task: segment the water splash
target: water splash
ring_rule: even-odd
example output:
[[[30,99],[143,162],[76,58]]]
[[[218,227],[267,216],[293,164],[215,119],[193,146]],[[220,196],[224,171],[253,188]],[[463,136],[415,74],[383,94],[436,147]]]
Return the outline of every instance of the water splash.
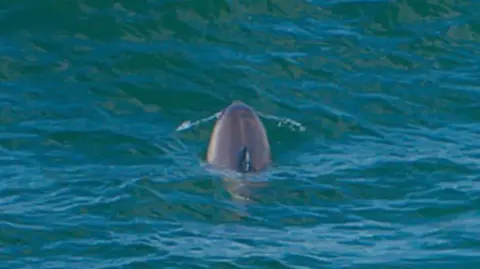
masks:
[[[257,114],[261,117],[265,119],[272,120],[276,121],[278,127],[287,126],[293,131],[297,130],[301,132],[305,132],[307,128],[300,123],[296,121],[289,118],[275,116],[273,115],[268,115],[257,111]],[[222,112],[220,111],[214,114],[207,117],[193,122],[189,120],[185,121],[176,128],[177,133],[178,132],[190,129],[203,123],[219,118]]]
[[[298,128],[298,131],[302,132],[306,131],[306,127],[304,126],[300,123],[296,121],[289,118],[283,117],[276,117],[278,116],[264,114],[260,112],[257,112],[259,116],[266,119],[273,120],[278,122],[276,126],[281,127],[285,125],[289,127],[292,131],[296,131]]]
[[[208,117],[207,117],[193,122],[189,120],[184,122],[179,126],[176,129],[177,133],[179,131],[182,131],[190,129],[193,127],[205,122],[212,121],[210,120],[216,119],[220,116],[221,112],[220,111]]]

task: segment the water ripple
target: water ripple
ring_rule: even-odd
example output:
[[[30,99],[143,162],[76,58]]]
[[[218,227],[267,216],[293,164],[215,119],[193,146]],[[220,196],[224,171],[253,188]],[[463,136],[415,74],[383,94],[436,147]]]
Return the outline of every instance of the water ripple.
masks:
[[[477,83],[479,47],[478,3],[469,1],[222,1],[42,1],[1,1],[0,6],[0,85],[0,197],[0,259],[7,268],[351,268],[478,268],[480,184],[479,118],[480,94]],[[182,122],[204,119],[216,113],[236,98],[243,100],[259,111],[269,134],[274,162],[272,169],[250,185],[248,202],[237,201],[227,192],[228,182],[204,167],[204,155],[213,123],[210,119],[175,133]]]

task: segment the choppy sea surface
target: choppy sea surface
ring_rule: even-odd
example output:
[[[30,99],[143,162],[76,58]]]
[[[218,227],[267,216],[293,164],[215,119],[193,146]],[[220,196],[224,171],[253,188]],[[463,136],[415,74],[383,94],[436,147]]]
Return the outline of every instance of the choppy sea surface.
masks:
[[[229,0],[41,0],[1,0],[0,5],[0,268],[237,268],[383,268],[443,268],[480,269],[480,1],[391,0],[385,1],[304,0],[252,1]],[[220,176],[204,168],[205,153],[215,120],[205,121],[177,131],[183,123],[209,118],[235,100],[242,100],[262,114],[272,147],[273,165],[262,177],[263,187],[252,189],[252,201],[233,199]]]

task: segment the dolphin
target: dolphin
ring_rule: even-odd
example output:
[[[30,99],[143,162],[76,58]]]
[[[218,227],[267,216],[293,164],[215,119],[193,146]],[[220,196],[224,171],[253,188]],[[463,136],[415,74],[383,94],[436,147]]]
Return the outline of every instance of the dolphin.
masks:
[[[235,101],[222,111],[215,125],[210,138],[207,154],[207,162],[220,168],[232,170],[244,174],[264,171],[271,162],[271,152],[266,130],[264,126],[256,113],[251,107],[240,101]]]
[[[240,173],[242,176],[255,174],[266,170],[271,162],[271,150],[266,130],[256,112],[249,106],[239,100],[233,102],[221,112],[216,122],[210,137],[207,153],[207,162],[215,167]],[[230,194],[237,198],[245,199],[249,194],[245,184],[233,179],[227,177],[223,179],[230,184],[227,188]]]

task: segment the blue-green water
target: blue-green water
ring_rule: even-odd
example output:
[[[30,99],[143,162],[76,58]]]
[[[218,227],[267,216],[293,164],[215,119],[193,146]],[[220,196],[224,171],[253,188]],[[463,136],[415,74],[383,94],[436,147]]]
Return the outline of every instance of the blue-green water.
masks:
[[[480,3],[476,1],[431,0],[375,1],[308,0],[277,1],[201,0],[179,1],[142,0],[118,1],[92,0],[1,0],[0,13],[0,268],[385,268],[480,268]],[[229,195],[221,178],[202,167],[213,120],[180,132],[174,131],[182,122],[198,120],[214,114],[238,98],[262,113],[296,121],[306,128],[303,132],[272,119],[263,118],[271,142],[274,164],[263,180],[269,184],[255,191],[255,201],[241,204]]]

